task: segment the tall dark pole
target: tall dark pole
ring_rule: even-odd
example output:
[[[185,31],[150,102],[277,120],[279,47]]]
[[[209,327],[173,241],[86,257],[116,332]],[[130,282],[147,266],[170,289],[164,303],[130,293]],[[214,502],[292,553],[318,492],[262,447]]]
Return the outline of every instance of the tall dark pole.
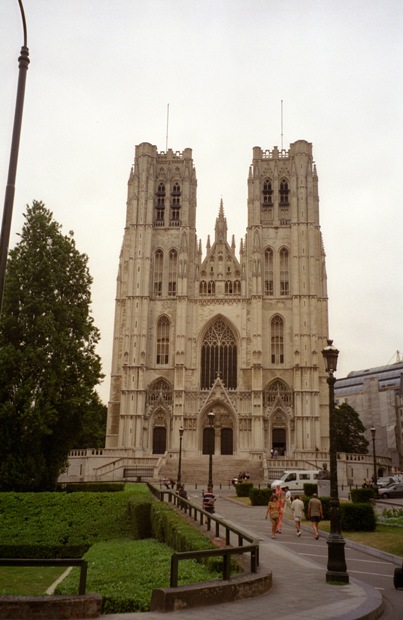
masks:
[[[371,427],[370,432],[371,430],[373,449],[373,486],[375,497],[378,495],[377,476],[376,458],[375,441],[376,431],[375,427]]]
[[[5,282],[6,266],[10,235],[13,208],[15,191],[15,184],[22,120],[25,90],[26,76],[29,63],[29,51],[27,45],[27,34],[24,10],[22,4],[22,0],[18,0],[22,17],[24,36],[24,43],[21,49],[19,59],[19,73],[12,140],[9,164],[8,176],[5,197],[0,242],[0,315],[2,307]]]
[[[336,380],[334,374],[337,367],[337,360],[339,352],[332,344],[333,340],[327,340],[328,346],[322,351],[328,375],[327,382],[329,386],[329,431],[330,473],[330,506],[329,510],[330,522],[330,532],[327,543],[328,545],[328,560],[326,577],[326,581],[330,583],[348,583],[349,579],[344,553],[345,542],[341,533],[340,520],[340,504],[338,494],[337,459],[336,442],[336,426],[334,392],[334,387]]]
[[[180,427],[179,432],[179,459],[178,466],[177,485],[177,489],[179,489],[181,485],[181,476],[182,472],[181,471],[182,451],[182,443],[184,430],[183,427]]]
[[[209,428],[209,467],[208,484],[208,488],[213,488],[213,457],[215,446],[215,435],[214,422],[215,416],[214,412],[208,412]]]

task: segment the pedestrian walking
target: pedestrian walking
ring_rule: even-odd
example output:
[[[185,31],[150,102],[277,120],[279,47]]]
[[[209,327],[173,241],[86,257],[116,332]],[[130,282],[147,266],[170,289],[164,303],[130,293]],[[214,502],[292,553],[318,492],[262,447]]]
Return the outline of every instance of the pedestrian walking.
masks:
[[[318,527],[319,522],[323,519],[323,512],[322,503],[320,499],[318,498],[316,493],[314,493],[309,501],[308,506],[308,517],[311,521],[315,539],[317,540],[319,538]]]
[[[203,497],[202,506],[205,511],[212,514],[215,512],[214,503],[215,505],[216,498],[211,487],[208,487],[207,492],[203,492]]]
[[[294,518],[296,528],[297,536],[300,537],[301,535],[301,520],[305,517],[304,510],[304,503],[297,494],[294,499],[291,503],[291,508]]]
[[[281,534],[282,532],[282,523],[285,504],[285,498],[283,490],[282,490],[280,485],[278,485],[276,489],[276,494],[278,502],[278,507],[279,515],[277,527],[277,533]]]
[[[275,539],[278,526],[279,516],[280,516],[279,507],[279,503],[278,498],[276,494],[272,494],[269,501],[265,517],[266,520],[270,516],[272,528],[272,538]]]
[[[292,495],[290,490],[288,486],[286,486],[285,488],[284,486],[285,499],[284,512],[283,516],[290,517],[294,516],[293,515],[291,508],[292,499]]]

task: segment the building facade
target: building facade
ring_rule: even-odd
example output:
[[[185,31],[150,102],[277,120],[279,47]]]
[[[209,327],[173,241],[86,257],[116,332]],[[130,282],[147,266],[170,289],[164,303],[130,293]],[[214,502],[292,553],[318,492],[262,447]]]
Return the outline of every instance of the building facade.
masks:
[[[179,429],[184,427],[183,448],[187,456],[208,454],[209,412],[214,412],[215,454],[243,456],[269,455],[271,450],[295,458],[329,449],[328,390],[321,352],[328,336],[328,308],[325,257],[319,221],[318,177],[310,143],[300,139],[287,150],[254,148],[248,178],[247,229],[237,254],[234,237],[229,241],[223,202],[219,205],[213,236],[207,240],[205,256],[196,233],[197,180],[191,150],[158,152],[156,147],[146,142],[137,146],[128,185],[126,222],[118,269],[110,397],[108,409],[106,448],[140,457],[178,450]]]
[[[370,429],[375,429],[375,455],[385,455],[391,458],[392,470],[380,470],[379,475],[383,475],[395,471],[403,471],[403,362],[399,360],[395,363],[385,366],[351,372],[344,378],[336,381],[335,388],[335,396],[339,404],[345,402],[356,410],[366,430],[365,435],[369,443],[369,450],[372,451],[372,437]]]

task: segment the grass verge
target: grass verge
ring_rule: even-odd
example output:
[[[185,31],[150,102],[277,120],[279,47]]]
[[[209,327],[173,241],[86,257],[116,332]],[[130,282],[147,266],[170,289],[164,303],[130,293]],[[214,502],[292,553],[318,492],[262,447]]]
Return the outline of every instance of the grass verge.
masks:
[[[0,567],[0,595],[16,595],[35,596],[44,595],[49,587],[65,572],[67,567],[61,567],[63,568],[51,567]]]
[[[102,597],[102,614],[149,611],[152,590],[159,587],[168,587],[170,580],[170,566],[172,549],[166,545],[151,539],[134,541],[127,539],[96,543],[84,556],[88,561],[87,591],[100,593]],[[207,569],[205,565],[190,561],[179,562],[179,585],[211,580],[221,578],[220,574]],[[55,594],[72,594],[78,591],[79,570],[74,569],[56,589]]]

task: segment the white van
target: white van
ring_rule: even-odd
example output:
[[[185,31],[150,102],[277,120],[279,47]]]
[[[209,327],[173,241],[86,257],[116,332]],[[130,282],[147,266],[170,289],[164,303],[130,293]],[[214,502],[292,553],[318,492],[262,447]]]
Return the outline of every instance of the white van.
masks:
[[[283,489],[287,486],[291,492],[295,492],[300,491],[302,494],[304,490],[304,484],[308,483],[317,484],[319,470],[286,470],[280,479],[273,481],[270,486],[272,490],[275,490],[278,485]]]

